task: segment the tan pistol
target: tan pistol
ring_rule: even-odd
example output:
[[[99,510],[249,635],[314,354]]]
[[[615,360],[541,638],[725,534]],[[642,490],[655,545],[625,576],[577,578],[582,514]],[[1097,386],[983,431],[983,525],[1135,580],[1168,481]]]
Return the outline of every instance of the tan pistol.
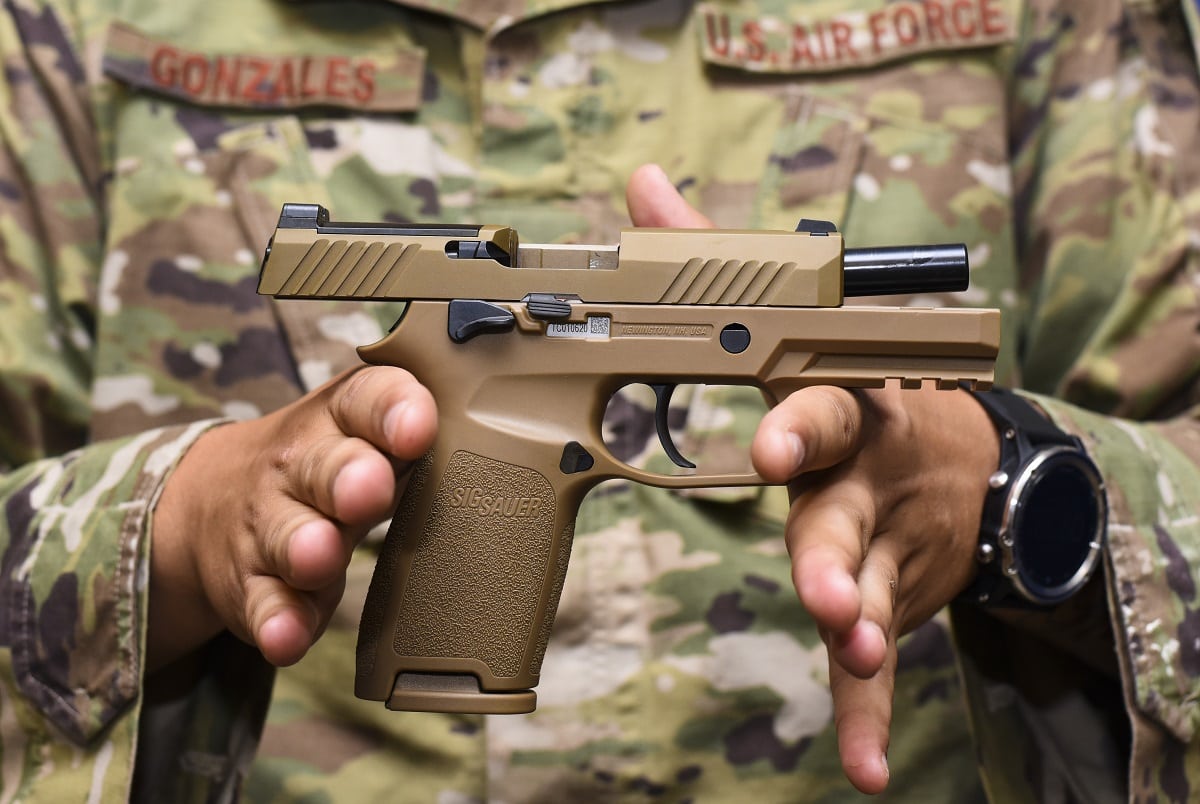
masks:
[[[615,245],[522,245],[511,227],[334,222],[320,205],[286,204],[264,258],[258,292],[282,298],[401,300],[409,303],[397,324],[381,341],[357,349],[365,363],[403,366],[432,391],[440,412],[437,442],[415,468],[392,522],[366,598],[357,646],[356,695],[401,710],[518,714],[534,710],[539,676],[568,565],[577,510],[590,488],[613,477],[673,489],[765,484],[752,470],[732,475],[692,465],[673,444],[665,422],[670,393],[679,383],[757,386],[771,405],[804,386],[881,387],[891,379],[910,389],[929,381],[942,388],[990,386],[1001,334],[998,310],[843,305],[844,297],[964,290],[969,278],[964,245],[846,249],[836,229],[826,222],[802,220],[797,231],[626,228]],[[679,471],[663,475],[631,466],[611,454],[602,435],[602,420],[612,394],[633,383],[656,389],[658,438]]]

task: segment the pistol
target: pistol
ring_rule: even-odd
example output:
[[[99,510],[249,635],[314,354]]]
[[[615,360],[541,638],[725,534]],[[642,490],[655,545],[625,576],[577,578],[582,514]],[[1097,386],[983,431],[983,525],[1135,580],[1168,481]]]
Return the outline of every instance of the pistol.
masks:
[[[407,301],[399,321],[381,341],[357,348],[363,362],[405,367],[432,391],[439,408],[439,431],[432,449],[415,465],[374,569],[360,624],[356,655],[355,695],[393,709],[501,714],[530,712],[567,569],[578,506],[596,483],[616,478],[672,489],[765,484],[753,470],[728,474],[692,464],[676,447],[667,426],[667,405],[679,383],[757,386],[771,405],[804,386],[882,387],[889,379],[913,389],[928,381],[943,389],[991,386],[1001,332],[998,310],[842,305],[845,297],[965,290],[969,281],[966,249],[962,244],[849,249],[829,222],[802,220],[794,231],[624,229],[617,245],[520,244],[512,227],[335,222],[321,205],[286,203],[263,260],[258,292],[279,298]],[[655,390],[657,437],[677,469],[668,475],[634,467],[613,456],[601,435],[604,413],[612,394],[628,384],[646,384]]]

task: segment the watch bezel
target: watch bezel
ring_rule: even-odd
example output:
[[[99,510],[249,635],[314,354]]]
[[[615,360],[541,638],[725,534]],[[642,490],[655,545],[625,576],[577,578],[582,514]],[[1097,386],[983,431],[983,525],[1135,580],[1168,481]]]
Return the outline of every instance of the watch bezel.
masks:
[[[1036,603],[1046,605],[1058,603],[1072,596],[1090,579],[1100,560],[1106,528],[1107,506],[1103,480],[1097,468],[1087,455],[1073,446],[1058,445],[1041,448],[1018,468],[1009,487],[997,536],[1003,574],[1012,584],[1014,589],[1021,597]],[[1047,587],[1023,577],[1017,559],[1018,543],[1014,535],[1027,500],[1026,489],[1043,473],[1050,462],[1056,467],[1069,467],[1078,471],[1087,479],[1094,491],[1090,502],[1094,507],[1096,527],[1090,539],[1088,552],[1078,568],[1069,579],[1054,587]]]

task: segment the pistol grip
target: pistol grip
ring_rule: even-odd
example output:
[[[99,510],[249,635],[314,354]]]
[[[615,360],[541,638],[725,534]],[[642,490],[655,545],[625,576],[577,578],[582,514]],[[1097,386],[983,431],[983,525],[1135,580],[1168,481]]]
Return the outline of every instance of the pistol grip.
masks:
[[[390,709],[484,713],[518,713],[534,710],[536,686],[567,568],[576,515],[583,493],[557,491],[539,471],[460,450],[434,450],[417,464],[393,520],[370,584],[360,626],[355,694],[360,698],[385,701]]]

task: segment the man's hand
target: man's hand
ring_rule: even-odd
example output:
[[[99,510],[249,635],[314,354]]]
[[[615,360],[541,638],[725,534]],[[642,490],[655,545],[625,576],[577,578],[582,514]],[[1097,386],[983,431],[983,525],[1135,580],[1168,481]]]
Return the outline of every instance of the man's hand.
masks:
[[[390,515],[401,490],[396,478],[431,446],[436,430],[436,409],[431,394],[406,371],[392,367],[369,367],[346,373],[292,404],[262,418],[213,428],[194,444],[170,476],[155,511],[152,530],[148,666],[153,670],[189,653],[225,629],[258,647],[269,662],[281,666],[297,662],[320,636],[342,594],[351,552],[370,528]]]
[[[880,793],[888,784],[887,753],[899,637],[927,620],[961,591],[974,576],[974,553],[988,478],[998,464],[998,438],[982,407],[963,391],[885,389],[858,391],[822,386],[803,389],[783,400],[762,419],[751,448],[755,469],[768,481],[789,484],[793,500],[785,536],[792,563],[792,575],[799,597],[816,622],[828,647],[834,711],[843,768],[850,781],[862,792]],[[681,198],[658,167],[639,168],[628,185],[627,202],[635,225],[689,227],[712,225]]]

